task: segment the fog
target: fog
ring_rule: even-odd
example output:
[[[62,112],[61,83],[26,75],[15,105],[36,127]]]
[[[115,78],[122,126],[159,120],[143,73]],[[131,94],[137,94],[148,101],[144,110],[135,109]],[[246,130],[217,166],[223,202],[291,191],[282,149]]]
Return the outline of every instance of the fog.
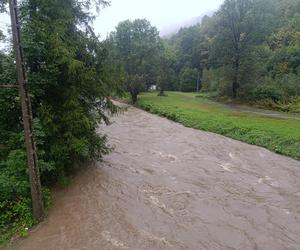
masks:
[[[110,6],[103,9],[101,11],[94,23],[96,33],[100,35],[102,39],[106,37],[116,27],[119,22],[127,19],[146,18],[164,34],[174,30],[177,27],[188,23],[192,23],[196,18],[206,13],[210,13],[218,8],[222,4],[223,0],[187,0],[183,1],[173,0],[111,0]],[[7,15],[1,14],[0,17],[0,29],[5,30],[9,23],[9,19]]]
[[[111,0],[111,7],[104,8],[95,22],[95,30],[104,38],[109,32],[113,31],[115,27],[120,21],[128,19],[145,18],[147,19],[160,30],[167,32],[168,29],[173,27],[174,25],[188,22],[203,14],[217,9],[222,4],[223,0],[186,0],[184,1],[174,0]]]

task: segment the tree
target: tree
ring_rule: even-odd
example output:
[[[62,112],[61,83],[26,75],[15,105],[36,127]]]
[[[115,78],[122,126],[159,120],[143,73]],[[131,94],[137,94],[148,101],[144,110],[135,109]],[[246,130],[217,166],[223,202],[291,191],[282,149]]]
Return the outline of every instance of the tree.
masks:
[[[202,21],[202,23],[193,26],[179,29],[179,32],[166,41],[169,46],[175,51],[176,58],[176,62],[171,65],[171,68],[174,70],[175,80],[180,81],[180,72],[187,68],[193,69],[197,69],[198,73],[199,90],[202,76],[202,72],[207,65],[209,54],[209,42],[207,38],[207,24],[210,20],[210,17],[205,16]],[[177,89],[180,89],[180,85],[177,83]]]
[[[91,111],[95,109],[102,112],[98,107],[100,101],[106,99],[110,94],[111,88],[103,79],[104,60],[106,55],[105,49],[93,32],[90,24],[94,17],[88,11],[92,6],[93,2],[100,6],[106,2],[102,1],[79,1],[75,0],[69,1],[43,1],[30,0],[24,2],[22,15],[23,21],[25,52],[28,62],[30,87],[34,96],[33,100],[35,113],[38,115],[45,130],[48,145],[45,150],[61,169],[58,171],[65,172],[64,167],[70,167],[75,161],[91,159],[99,156],[106,151],[105,142],[105,137],[98,137],[95,131],[97,121],[101,121],[104,116],[101,112],[97,118]]]
[[[99,123],[109,121],[106,116],[105,107],[114,112],[114,108],[108,97],[114,92],[116,86],[111,84],[106,65],[108,52],[105,44],[100,42],[94,33],[91,24],[94,18],[90,11],[93,6],[101,7],[107,3],[105,1],[77,0],[61,0],[57,1],[39,0],[26,0],[21,2],[20,14],[21,18],[24,50],[26,61],[34,117],[33,122],[36,132],[39,163],[43,187],[63,179],[79,162],[98,159],[110,151],[106,143],[106,137],[97,134],[96,129]],[[1,238],[11,227],[32,226],[30,193],[22,124],[21,119],[20,102],[16,89],[8,89],[0,88],[0,188],[1,192],[0,203],[0,232]],[[14,59],[12,50],[5,53],[0,53],[0,83],[16,83]],[[1,0],[0,8],[8,8],[5,4]]]
[[[147,89],[151,85],[157,82],[157,68],[159,59],[159,55],[162,46],[158,31],[155,27],[151,26],[150,22],[144,19],[139,19],[132,21],[124,21],[119,24],[116,29],[116,32],[112,33],[110,39],[114,48],[113,56],[114,54],[114,64],[119,69],[119,73],[123,77],[119,80],[123,82],[126,90],[130,93],[133,104],[136,103],[138,94],[142,91]]]
[[[300,42],[299,31],[300,23],[299,14],[300,2],[296,0],[226,0],[219,10],[210,17],[204,17],[200,24],[182,29],[165,42],[175,51],[176,58],[174,63],[170,66],[174,73],[174,82],[181,83],[176,86],[177,90],[184,89],[182,83],[193,82],[183,80],[191,77],[185,72],[189,71],[193,75],[192,71],[197,70],[203,90],[216,92],[213,94],[252,101],[269,95],[271,100],[275,96],[277,101],[285,102],[292,99],[298,92],[297,80],[299,75],[299,52]],[[262,91],[266,92],[258,98],[255,93],[261,93]]]
[[[198,78],[198,70],[196,69],[187,68],[183,68],[180,74],[180,91],[187,92],[195,92],[196,90],[196,86]]]
[[[235,98],[237,97],[240,86],[240,73],[241,61],[244,54],[248,48],[250,42],[251,36],[253,29],[254,21],[252,17],[253,13],[253,0],[226,0],[219,11],[218,15],[219,17],[219,34],[216,39],[219,39],[220,47],[222,43],[222,46],[224,63],[228,63],[230,66],[232,82],[232,97]]]
[[[212,31],[209,36],[210,38],[210,48],[209,63],[212,69],[223,68],[225,73],[224,78],[230,82],[230,93],[232,98],[237,98],[244,86],[257,83],[257,78],[261,77],[259,69],[259,65],[260,59],[264,60],[264,58],[254,58],[260,54],[256,50],[257,46],[262,46],[266,39],[277,26],[278,24],[276,17],[278,9],[277,7],[278,1],[263,0],[226,0],[214,17],[210,28]]]
[[[175,86],[173,86],[175,81],[174,77],[175,73],[173,67],[174,69],[175,59],[175,53],[173,49],[166,43],[163,43],[163,47],[160,53],[159,59],[158,76],[158,80],[157,80],[160,92],[159,94],[160,96],[164,96],[165,95],[164,91],[167,90],[173,90]]]

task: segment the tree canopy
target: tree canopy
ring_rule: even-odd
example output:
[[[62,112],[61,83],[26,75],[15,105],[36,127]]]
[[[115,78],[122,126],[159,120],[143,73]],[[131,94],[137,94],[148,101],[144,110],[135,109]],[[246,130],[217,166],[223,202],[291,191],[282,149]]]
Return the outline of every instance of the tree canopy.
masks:
[[[77,165],[82,162],[98,159],[110,151],[105,135],[96,134],[96,129],[99,123],[108,123],[107,111],[113,112],[117,110],[110,100],[111,96],[128,91],[135,105],[140,92],[149,90],[152,85],[157,85],[163,97],[165,90],[196,91],[198,87],[216,97],[229,98],[300,113],[300,0],[226,0],[212,16],[205,16],[199,24],[183,28],[168,38],[161,38],[157,29],[147,19],[126,20],[120,23],[105,41],[100,41],[93,30],[94,9],[99,10],[108,5],[108,1],[100,0],[22,0],[20,6],[20,16],[22,36],[32,104],[40,170],[45,197],[45,203],[49,203],[49,195],[48,186],[58,181],[66,183],[68,173]],[[19,97],[16,89],[0,88],[0,236],[32,225],[30,194]],[[0,83],[16,83],[16,77],[14,53],[9,46],[5,51],[0,49]],[[0,12],[7,11],[8,0],[1,0],[0,5]],[[0,30],[0,40],[4,40],[4,34]]]
[[[105,136],[96,133],[97,124],[108,121],[103,108],[114,109],[108,97],[115,91],[115,86],[110,83],[108,74],[105,66],[108,53],[105,43],[100,42],[94,33],[91,24],[95,17],[90,10],[93,6],[102,7],[108,3],[101,0],[94,1],[88,0],[58,0],[54,1],[42,0],[26,0],[21,2],[20,9],[20,15],[23,44],[27,67],[34,119],[34,124],[37,141],[39,163],[42,181],[44,187],[58,180],[63,181],[68,172],[81,162],[100,158],[109,151]],[[30,194],[20,108],[20,100],[16,89],[0,88],[0,188],[1,192],[0,205],[0,235],[4,235],[9,232],[9,228],[24,228],[32,225]],[[8,53],[0,52],[0,83],[16,83],[16,78],[13,51],[8,51]],[[2,12],[8,6],[1,2]],[[49,200],[45,194],[45,202]]]
[[[116,27],[116,31],[112,33],[110,37],[111,49],[111,57],[113,57],[113,65],[117,68],[116,73],[119,76],[119,80],[124,84],[126,90],[130,93],[133,103],[137,102],[137,95],[142,91],[147,89],[151,85],[157,83],[159,58],[163,46],[157,30],[155,27],[151,26],[150,22],[144,19],[137,19],[133,21],[127,20],[122,22]]]
[[[176,76],[175,81],[179,82],[187,68],[191,70],[198,69],[201,76],[201,81],[204,91],[214,92],[217,96],[225,96],[247,100],[265,100],[285,102],[289,102],[299,95],[300,80],[299,71],[300,60],[299,53],[299,10],[300,2],[296,0],[226,0],[215,14],[210,17],[203,18],[201,24],[182,29],[166,41],[176,50],[177,59],[175,68]],[[191,90],[195,83],[195,79],[189,79]],[[176,89],[180,90],[179,84]]]

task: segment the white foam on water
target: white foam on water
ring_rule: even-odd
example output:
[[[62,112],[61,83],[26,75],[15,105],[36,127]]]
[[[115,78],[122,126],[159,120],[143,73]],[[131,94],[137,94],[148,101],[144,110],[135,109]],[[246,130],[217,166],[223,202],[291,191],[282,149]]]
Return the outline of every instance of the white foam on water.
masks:
[[[174,246],[170,243],[170,242],[165,239],[165,237],[158,237],[150,233],[143,230],[141,232],[142,236],[143,235],[147,238],[151,240],[155,241],[171,248]]]
[[[104,239],[108,242],[115,247],[118,247],[124,249],[130,249],[123,244],[125,243],[120,242],[116,239],[112,237],[111,236],[110,232],[108,231],[103,231],[101,234]]]
[[[173,216],[173,210],[169,209],[171,210],[167,209],[166,205],[163,202],[159,201],[159,199],[158,198],[154,196],[150,196],[150,199],[151,203],[158,207],[168,214],[172,216]]]
[[[152,151],[153,156],[154,155],[158,155],[163,158],[167,158],[174,162],[175,161],[177,160],[177,157],[171,154],[165,154],[159,151],[154,151],[156,150]]]
[[[283,209],[284,213],[288,215],[292,214],[291,213],[288,209]]]
[[[220,164],[220,165],[225,171],[229,172],[233,172],[231,168],[230,169],[231,165],[232,164],[226,163],[224,164]]]

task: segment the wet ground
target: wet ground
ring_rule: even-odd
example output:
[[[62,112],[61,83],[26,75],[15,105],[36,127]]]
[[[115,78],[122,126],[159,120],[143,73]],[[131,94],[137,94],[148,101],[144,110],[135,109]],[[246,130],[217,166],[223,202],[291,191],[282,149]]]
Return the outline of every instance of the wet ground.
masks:
[[[282,249],[300,249],[300,162],[272,153],[264,149],[246,144],[214,134],[186,128],[181,125],[134,108],[130,108],[127,112],[114,118],[114,123],[108,127],[100,128],[99,132],[106,133],[115,149],[102,163],[97,163],[78,173],[70,186],[63,191],[56,192],[54,206],[50,211],[47,219],[36,228],[25,241],[19,242],[18,249],[51,249],[55,250],[64,249],[134,249],[138,250],[151,249],[240,249],[244,250],[251,249],[273,250]]]

